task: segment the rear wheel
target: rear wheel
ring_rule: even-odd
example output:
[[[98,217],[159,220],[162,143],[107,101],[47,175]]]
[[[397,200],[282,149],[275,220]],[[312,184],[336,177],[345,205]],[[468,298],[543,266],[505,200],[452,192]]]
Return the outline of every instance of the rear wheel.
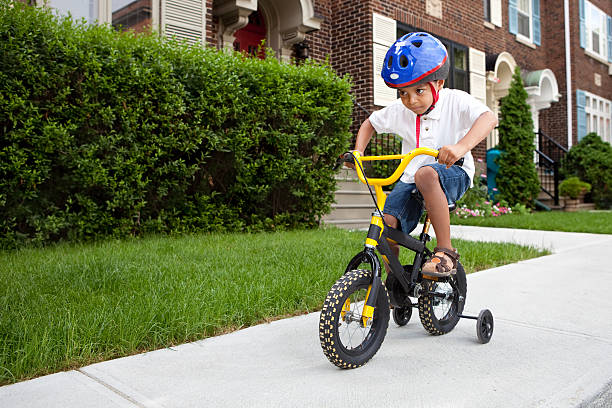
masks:
[[[457,265],[457,273],[446,280],[435,281],[424,279],[422,283],[423,291],[418,300],[419,314],[420,319],[425,329],[430,333],[434,335],[441,335],[450,332],[456,325],[460,319],[458,315],[462,313],[465,302],[466,282],[464,269],[459,262]],[[460,286],[465,287],[460,291]],[[460,281],[465,282],[460,285]]]
[[[372,281],[372,272],[368,270],[351,270],[344,275],[333,285],[326,298],[320,316],[319,334],[321,345],[326,356],[333,364],[341,368],[356,368],[364,364],[373,357],[380,347],[387,331],[389,319],[389,307],[388,296],[385,286],[381,285],[375,304],[373,317],[364,324],[362,313],[369,287]]]
[[[393,310],[393,319],[395,323],[399,326],[405,326],[409,322],[412,315],[412,305],[408,305],[410,306],[396,307]]]

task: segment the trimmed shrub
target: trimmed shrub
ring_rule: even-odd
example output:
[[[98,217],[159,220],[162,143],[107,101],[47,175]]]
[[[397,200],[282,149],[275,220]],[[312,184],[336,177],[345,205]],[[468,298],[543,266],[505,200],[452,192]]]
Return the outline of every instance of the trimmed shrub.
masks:
[[[608,143],[604,142],[596,133],[589,133],[570,149],[568,153],[562,160],[561,174],[566,178],[574,176],[592,185],[590,197],[597,207],[602,208],[612,208],[612,146]]]
[[[25,243],[92,239],[105,236],[120,237],[155,232],[250,230],[317,226],[320,216],[329,210],[335,188],[332,166],[337,156],[348,148],[352,103],[349,95],[350,81],[337,77],[329,66],[311,62],[297,67],[269,57],[264,60],[161,40],[155,36],[116,32],[110,27],[89,25],[52,15],[48,10],[1,1],[0,6],[0,202],[0,247],[13,247]]]
[[[524,88],[519,67],[516,67],[510,87],[508,95],[501,100],[499,131],[499,148],[502,152],[497,161],[499,171],[496,177],[496,181],[499,194],[495,200],[504,200],[512,206],[522,204],[530,208],[534,208],[534,202],[540,190],[540,184],[533,159],[535,147],[534,142],[533,121],[531,117],[530,108],[526,102],[527,94]]]
[[[590,192],[591,188],[590,184],[582,181],[577,177],[574,176],[566,179],[559,184],[559,192],[561,196],[568,197],[572,199],[576,199],[582,194]]]

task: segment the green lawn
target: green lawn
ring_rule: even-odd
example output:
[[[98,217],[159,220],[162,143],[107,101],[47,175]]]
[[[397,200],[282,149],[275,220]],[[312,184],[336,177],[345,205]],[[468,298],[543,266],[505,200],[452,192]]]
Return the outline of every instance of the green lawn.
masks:
[[[349,259],[362,248],[365,233],[328,229],[324,230],[256,234],[198,235],[174,237],[157,236],[149,238],[78,245],[59,245],[43,249],[26,249],[0,253],[0,385],[100,361],[204,338],[268,320],[318,310],[332,284],[342,274]],[[468,272],[543,255],[539,250],[508,244],[483,244],[454,240]]]
[[[612,234],[612,211],[596,211],[562,212],[553,211],[551,212],[537,212],[523,215],[515,214],[496,217],[471,217],[464,219],[453,216],[451,220],[451,224],[462,225],[470,225],[492,227],[559,231],[574,232],[596,233],[601,234]]]

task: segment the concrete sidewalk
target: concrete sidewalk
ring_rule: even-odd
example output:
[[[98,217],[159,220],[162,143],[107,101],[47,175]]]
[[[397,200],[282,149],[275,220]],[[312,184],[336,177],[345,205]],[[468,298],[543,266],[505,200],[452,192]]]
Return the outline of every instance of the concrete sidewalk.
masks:
[[[399,328],[391,321],[384,343],[372,360],[362,368],[346,371],[335,368],[323,355],[318,338],[318,313],[287,319],[184,345],[91,365],[78,370],[55,374],[0,388],[0,407],[332,407],[362,406],[405,407],[567,407],[586,406],[596,400],[605,407],[612,374],[612,267],[608,261],[612,250],[612,235],[582,234],[453,226],[453,236],[472,240],[514,242],[551,249],[555,254],[468,275],[466,313],[475,314],[482,308],[489,308],[495,316],[495,332],[490,343],[482,345],[476,341],[475,321],[463,319],[451,333],[437,337],[427,335],[415,313],[409,325]]]

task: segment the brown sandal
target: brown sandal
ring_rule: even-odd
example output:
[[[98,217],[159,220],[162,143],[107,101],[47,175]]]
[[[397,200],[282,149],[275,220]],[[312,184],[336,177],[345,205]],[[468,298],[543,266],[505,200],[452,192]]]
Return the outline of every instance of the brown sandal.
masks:
[[[447,277],[456,273],[457,262],[460,256],[455,250],[446,248],[436,247],[434,250],[435,255],[423,265],[422,274],[424,278],[433,277]]]

